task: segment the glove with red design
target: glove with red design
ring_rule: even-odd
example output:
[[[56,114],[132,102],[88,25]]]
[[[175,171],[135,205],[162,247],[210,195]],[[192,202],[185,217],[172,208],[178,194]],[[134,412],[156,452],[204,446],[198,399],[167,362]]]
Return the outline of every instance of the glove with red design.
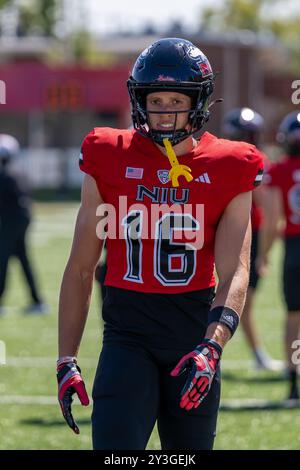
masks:
[[[209,391],[222,353],[222,349],[220,345],[211,339],[204,339],[202,343],[196,347],[193,351],[183,357],[172,371],[171,376],[177,376],[188,370],[189,374],[186,382],[181,392],[181,396],[180,407],[186,409],[187,411],[193,408],[197,408],[207,395]]]
[[[79,429],[73,417],[71,409],[71,405],[73,401],[72,395],[76,392],[82,405],[85,406],[89,405],[89,398],[87,394],[84,382],[81,375],[81,371],[74,359],[72,362],[60,363],[57,368],[58,394],[58,398],[64,418],[69,426],[76,434],[80,433]]]

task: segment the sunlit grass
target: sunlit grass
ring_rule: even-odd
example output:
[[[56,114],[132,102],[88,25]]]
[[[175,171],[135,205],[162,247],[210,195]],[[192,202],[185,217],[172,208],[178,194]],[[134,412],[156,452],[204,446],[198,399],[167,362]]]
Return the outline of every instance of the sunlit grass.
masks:
[[[35,209],[35,220],[30,233],[30,250],[43,295],[50,308],[50,315],[28,317],[22,313],[29,300],[18,265],[12,262],[9,272],[9,285],[5,301],[8,308],[8,315],[0,319],[0,339],[6,342],[8,364],[0,367],[0,396],[45,396],[56,397],[56,387],[55,366],[57,346],[57,312],[59,288],[64,268],[68,257],[78,204],[74,203],[58,204],[38,204]],[[58,405],[14,405],[0,404],[0,449],[91,449],[91,428],[90,423],[91,407],[74,406],[74,413],[80,425],[81,433],[78,437],[69,430],[62,419]],[[300,410],[287,410],[220,411],[215,449],[300,449]],[[285,316],[281,295],[279,266],[282,248],[278,241],[273,251],[269,275],[261,284],[256,301],[255,314],[259,332],[269,353],[277,359],[283,359],[283,324]],[[222,393],[222,398],[256,398],[281,401],[287,394],[287,384],[280,377],[280,373],[257,372],[253,369],[229,370],[225,366]],[[80,358],[89,360],[84,369],[87,388],[90,393],[101,345],[102,325],[100,319],[100,308],[98,294],[96,289],[80,352]],[[224,360],[248,360],[252,358],[240,330],[224,351]],[[161,448],[156,428],[147,447],[152,450]],[[31,358],[45,357],[45,362],[29,364]]]

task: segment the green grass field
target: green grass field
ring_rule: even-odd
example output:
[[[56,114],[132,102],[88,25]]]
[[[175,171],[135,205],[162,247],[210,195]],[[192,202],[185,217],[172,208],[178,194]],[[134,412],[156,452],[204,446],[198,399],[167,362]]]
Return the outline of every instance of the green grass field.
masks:
[[[35,221],[30,232],[30,244],[32,257],[46,301],[50,306],[50,314],[42,316],[26,316],[21,312],[29,300],[17,264],[11,263],[8,289],[5,298],[9,313],[0,320],[0,339],[6,343],[7,365],[0,365],[0,449],[91,449],[91,430],[90,421],[91,407],[85,408],[75,405],[74,412],[81,429],[81,436],[75,436],[65,425],[56,402],[56,386],[55,367],[57,344],[57,314],[58,296],[62,273],[68,257],[77,208],[77,203],[48,204],[42,203],[35,206]],[[215,449],[300,449],[300,409],[240,409],[220,411]],[[285,398],[287,391],[287,383],[281,379],[280,373],[256,371],[249,364],[251,357],[240,330],[224,352],[222,399],[261,399],[279,401]],[[279,241],[272,252],[272,263],[268,277],[263,281],[256,300],[256,314],[257,324],[265,345],[274,358],[283,359],[283,327],[285,316],[281,297],[279,268],[282,247]],[[88,391],[91,392],[93,377],[101,345],[102,326],[99,317],[100,308],[96,288],[80,352],[80,363],[83,369]],[[149,443],[148,450],[160,449],[156,428]]]

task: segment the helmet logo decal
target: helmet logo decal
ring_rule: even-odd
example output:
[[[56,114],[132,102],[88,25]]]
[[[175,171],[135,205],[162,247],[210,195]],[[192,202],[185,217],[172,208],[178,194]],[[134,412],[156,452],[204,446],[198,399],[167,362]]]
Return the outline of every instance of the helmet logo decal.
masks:
[[[163,75],[159,75],[157,79],[157,81],[174,81],[176,80],[172,77]]]
[[[204,56],[200,49],[194,46],[190,46],[187,52],[190,57],[194,59],[198,59],[198,58],[202,60],[204,59]]]
[[[140,55],[141,58],[147,56],[147,55],[149,52],[151,48],[151,46],[147,47],[146,49],[144,49]]]
[[[212,73],[212,69],[208,61],[204,61],[200,62],[197,62],[197,64],[199,67],[202,74],[203,79],[204,78]]]

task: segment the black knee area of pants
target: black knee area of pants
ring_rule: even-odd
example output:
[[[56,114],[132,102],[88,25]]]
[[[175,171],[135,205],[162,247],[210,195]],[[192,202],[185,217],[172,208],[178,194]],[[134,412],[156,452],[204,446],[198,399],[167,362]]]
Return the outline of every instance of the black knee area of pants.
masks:
[[[221,388],[220,383],[220,370],[219,367],[216,373],[209,393],[197,409],[193,409],[189,411],[179,408],[180,392],[186,379],[186,375],[177,378],[175,383],[167,377],[169,384],[167,389],[168,399],[168,403],[163,402],[159,412],[158,421],[158,427],[162,448],[164,450],[212,450],[216,434],[216,430]]]
[[[288,311],[291,312],[300,310],[300,292],[299,288],[300,270],[300,237],[290,237],[285,239],[285,251],[283,271],[283,282],[284,296]]]
[[[258,250],[258,231],[253,231],[252,234],[252,239],[250,257],[250,266],[249,281],[249,285],[252,289],[256,289],[257,286],[260,278],[259,274],[256,268],[256,261]]]
[[[142,450],[146,448],[148,442],[156,420],[157,420],[162,449],[189,449],[208,450],[213,448],[220,397],[220,372],[216,373],[210,392],[201,405],[195,410],[187,411],[180,408],[180,393],[187,378],[186,374],[175,378],[171,376],[170,372],[186,351],[176,351],[153,349],[144,349],[141,345],[129,344],[110,343],[104,345],[100,358],[93,390],[93,398],[94,402],[92,418],[93,432],[93,448],[100,450]]]
[[[100,450],[124,450],[128,449],[139,450],[145,449],[155,423],[158,405],[158,386],[159,382],[157,369],[148,356],[140,347],[113,343],[115,344],[105,344],[101,353],[93,389],[93,411],[92,416],[93,448]]]

